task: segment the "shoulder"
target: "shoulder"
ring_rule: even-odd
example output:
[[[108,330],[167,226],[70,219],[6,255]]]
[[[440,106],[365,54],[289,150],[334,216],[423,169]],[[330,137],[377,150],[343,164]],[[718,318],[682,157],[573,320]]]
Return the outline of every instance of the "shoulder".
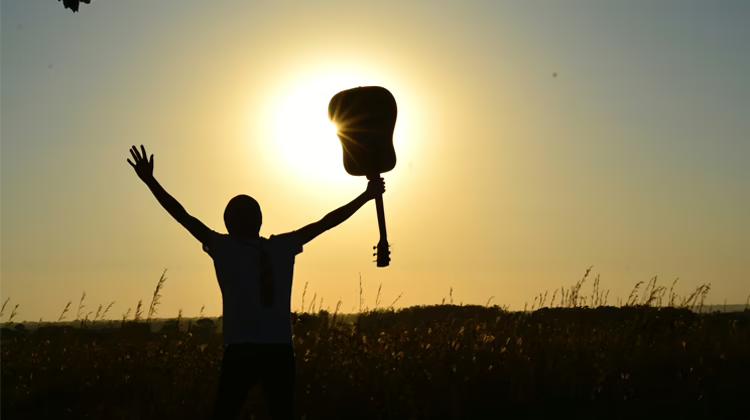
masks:
[[[303,243],[296,231],[295,231],[285,233],[272,235],[267,240],[270,246],[283,252],[288,252],[295,255],[301,253],[303,250]]]
[[[202,247],[205,252],[212,256],[213,256],[216,251],[221,248],[221,244],[225,242],[229,239],[229,235],[219,233],[213,230],[209,230],[208,235],[202,243]]]

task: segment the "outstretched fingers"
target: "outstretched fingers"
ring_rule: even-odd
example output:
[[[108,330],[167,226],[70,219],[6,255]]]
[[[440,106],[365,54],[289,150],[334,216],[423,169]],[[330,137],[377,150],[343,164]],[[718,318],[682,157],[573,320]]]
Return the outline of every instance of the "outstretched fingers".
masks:
[[[137,164],[138,164],[140,160],[140,156],[135,146],[131,146],[130,153],[133,158],[134,163]]]

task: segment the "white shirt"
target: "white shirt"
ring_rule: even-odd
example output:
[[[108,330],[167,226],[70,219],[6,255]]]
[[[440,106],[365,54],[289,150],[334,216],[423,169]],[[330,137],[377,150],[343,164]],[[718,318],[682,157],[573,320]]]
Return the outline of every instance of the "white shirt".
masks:
[[[293,232],[252,240],[242,240],[212,231],[208,241],[203,244],[203,249],[212,257],[223,299],[223,335],[225,344],[238,343],[291,343],[291,311],[290,306],[293,272],[295,256],[302,252],[302,245]],[[261,301],[261,286],[260,269],[261,247],[266,247],[270,259],[273,278],[273,303],[269,306],[264,306]]]

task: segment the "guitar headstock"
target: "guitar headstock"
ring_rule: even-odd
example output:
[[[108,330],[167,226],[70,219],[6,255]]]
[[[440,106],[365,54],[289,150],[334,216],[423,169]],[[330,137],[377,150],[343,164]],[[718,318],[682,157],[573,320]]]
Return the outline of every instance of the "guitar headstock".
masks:
[[[387,241],[381,241],[377,245],[372,248],[377,251],[372,255],[376,257],[376,263],[377,267],[388,267],[391,260],[390,255],[390,247]]]

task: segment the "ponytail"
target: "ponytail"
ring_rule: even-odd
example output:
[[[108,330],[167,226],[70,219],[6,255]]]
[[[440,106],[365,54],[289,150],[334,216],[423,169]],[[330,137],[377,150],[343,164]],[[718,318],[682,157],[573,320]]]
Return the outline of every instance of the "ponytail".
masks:
[[[260,266],[260,299],[263,306],[268,307],[272,306],[274,301],[274,283],[272,266],[270,256],[268,249],[267,240],[261,239],[259,268]]]

